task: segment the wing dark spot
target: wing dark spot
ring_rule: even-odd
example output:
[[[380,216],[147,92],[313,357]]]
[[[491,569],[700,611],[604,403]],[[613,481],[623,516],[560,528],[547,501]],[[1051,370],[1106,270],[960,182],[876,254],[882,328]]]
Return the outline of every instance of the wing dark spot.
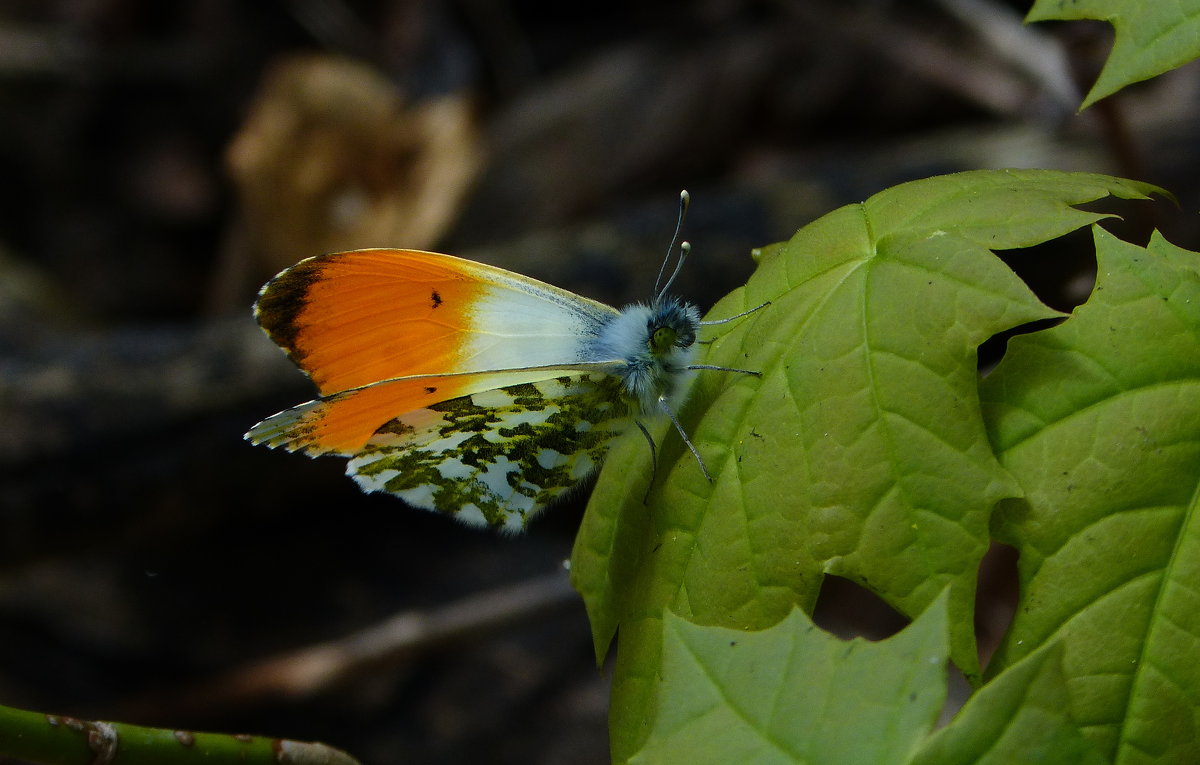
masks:
[[[444,301],[436,289],[431,292],[431,305],[433,309],[437,309]]]
[[[427,394],[432,394],[436,393],[437,389],[436,387],[428,386],[424,388],[424,389]]]

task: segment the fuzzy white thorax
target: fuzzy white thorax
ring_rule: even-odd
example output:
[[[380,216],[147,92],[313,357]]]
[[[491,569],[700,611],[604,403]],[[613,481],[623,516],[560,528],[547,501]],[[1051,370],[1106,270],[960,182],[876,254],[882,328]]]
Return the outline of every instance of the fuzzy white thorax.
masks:
[[[662,415],[661,398],[674,409],[681,405],[693,373],[689,368],[695,354],[695,342],[700,316],[698,308],[671,297],[667,297],[648,305],[640,303],[626,306],[617,315],[600,327],[595,338],[584,353],[591,360],[616,362],[612,373],[620,377],[627,395],[636,402],[641,414],[648,416]],[[666,328],[677,340],[662,348],[654,348],[654,332]]]

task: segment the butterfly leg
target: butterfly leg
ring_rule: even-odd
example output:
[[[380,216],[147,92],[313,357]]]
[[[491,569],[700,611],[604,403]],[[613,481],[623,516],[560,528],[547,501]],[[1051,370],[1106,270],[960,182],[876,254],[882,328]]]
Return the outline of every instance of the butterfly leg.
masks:
[[[755,312],[772,304],[771,301],[767,301],[755,307],[729,317],[717,320],[702,321],[698,323],[702,326],[708,326],[726,324]]]
[[[714,481],[697,449],[690,439],[676,416],[667,403],[665,397],[660,396],[658,401],[663,411],[667,414],[674,426],[693,455],[697,462],[705,478],[711,483]]]
[[[726,324],[756,312],[770,305],[772,301],[766,301],[755,307],[722,319],[697,322],[701,326],[709,326]],[[701,340],[699,344],[708,345],[715,341],[715,339]]]
[[[643,504],[647,504],[650,492],[653,486],[657,471],[657,460],[656,445],[651,435],[642,422],[638,420],[633,420],[645,438],[650,449],[652,469],[651,478],[647,486],[646,492],[643,499]]]
[[[758,377],[762,376],[761,372],[757,371],[711,365],[689,365],[686,369],[693,370],[707,370],[731,372],[746,374]]]

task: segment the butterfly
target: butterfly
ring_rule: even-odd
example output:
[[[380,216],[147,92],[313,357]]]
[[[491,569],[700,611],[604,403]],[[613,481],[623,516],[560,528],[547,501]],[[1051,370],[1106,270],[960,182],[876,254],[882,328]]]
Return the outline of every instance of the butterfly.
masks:
[[[697,369],[758,373],[693,363],[699,327],[741,317],[703,323],[698,309],[668,293],[691,247],[684,241],[674,271],[649,302],[615,308],[508,270],[452,256],[415,250],[365,249],[311,257],[278,274],[261,289],[253,311],[260,326],[315,383],[321,397],[266,418],[244,435],[251,443],[312,455],[348,456],[347,472],[365,492],[388,492],[417,507],[448,514],[468,524],[521,531],[538,511],[597,471],[613,441],[633,425],[642,430],[656,462],[654,442],[642,421],[665,416],[672,421],[710,481],[705,464],[675,416]],[[682,192],[679,221],[667,256],[674,250],[690,198]]]

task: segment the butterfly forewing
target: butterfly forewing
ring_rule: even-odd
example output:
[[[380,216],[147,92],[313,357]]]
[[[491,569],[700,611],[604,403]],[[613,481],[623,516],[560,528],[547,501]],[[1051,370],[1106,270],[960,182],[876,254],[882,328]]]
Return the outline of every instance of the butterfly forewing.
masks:
[[[391,493],[418,507],[446,513],[472,525],[490,525],[519,532],[537,511],[596,471],[612,442],[630,423],[630,411],[619,391],[620,380],[605,374],[574,374],[479,392],[406,413],[380,427],[357,456],[351,459],[346,470],[364,490]]]
[[[254,312],[261,326],[315,382],[323,396],[399,377],[483,372],[524,367],[564,365],[587,359],[581,342],[617,314],[615,309],[553,286],[491,266],[451,256],[412,250],[372,249],[333,254],[307,259],[278,275],[263,288]]]

